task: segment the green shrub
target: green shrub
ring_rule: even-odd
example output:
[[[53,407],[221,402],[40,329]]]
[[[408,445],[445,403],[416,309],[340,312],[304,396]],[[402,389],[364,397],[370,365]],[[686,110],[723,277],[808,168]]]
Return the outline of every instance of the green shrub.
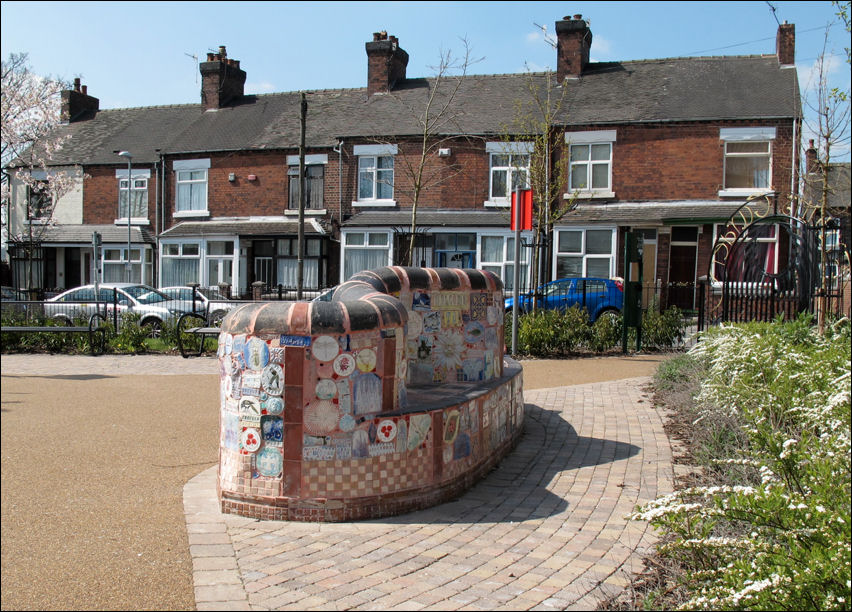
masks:
[[[664,532],[664,544],[658,552],[684,566],[681,586],[690,594],[683,609],[849,609],[850,597],[852,464],[850,458],[850,330],[848,320],[830,327],[823,338],[814,332],[808,315],[788,323],[753,323],[708,330],[690,354],[705,371],[696,400],[695,430],[703,452],[692,454],[710,470],[707,485],[685,488],[644,506],[633,517],[650,521]],[[677,384],[677,372],[669,371],[661,376]]]
[[[642,348],[656,348],[661,349],[674,347],[682,342],[685,335],[685,330],[682,313],[678,307],[672,306],[660,313],[653,304],[642,314]]]
[[[558,314],[554,326],[557,334],[556,347],[559,354],[572,353],[588,346],[591,336],[591,331],[588,314],[586,310],[577,306],[573,306],[563,311],[551,311]]]
[[[545,356],[553,354],[557,349],[559,333],[558,331],[560,312],[552,310],[540,310],[518,317],[518,351],[535,356]]]
[[[622,340],[622,332],[623,318],[621,314],[613,314],[605,313],[599,317],[591,327],[589,337],[588,348],[594,352],[604,352],[618,346]]]
[[[116,352],[136,354],[145,351],[146,347],[145,341],[149,334],[147,327],[140,325],[141,316],[139,314],[130,312],[123,312],[121,318],[119,332],[111,337],[109,344]]]

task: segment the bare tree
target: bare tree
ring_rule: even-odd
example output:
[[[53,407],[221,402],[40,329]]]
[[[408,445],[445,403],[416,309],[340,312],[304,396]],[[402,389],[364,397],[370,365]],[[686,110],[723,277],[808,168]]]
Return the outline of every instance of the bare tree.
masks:
[[[462,37],[463,52],[458,56],[451,50],[439,52],[439,63],[431,68],[435,73],[426,81],[429,92],[423,105],[413,103],[411,95],[400,95],[397,91],[390,94],[414,122],[418,130],[409,142],[414,148],[413,154],[399,155],[395,162],[395,173],[399,170],[405,181],[395,181],[394,192],[411,201],[410,241],[407,256],[407,265],[414,265],[418,210],[423,194],[445,182],[463,171],[459,164],[443,165],[430,163],[437,155],[439,150],[468,137],[463,134],[458,123],[459,108],[456,104],[457,95],[469,68],[481,59],[472,59],[469,42]],[[403,184],[407,187],[404,191],[396,187]]]
[[[30,70],[27,54],[12,54],[2,63],[2,177],[3,225],[9,239],[28,245],[28,270],[27,287],[31,284],[33,250],[40,240],[59,198],[70,190],[76,179],[71,172],[48,170],[48,164],[67,139],[54,134],[60,123],[60,94],[69,84],[58,79],[36,75]],[[11,181],[14,176],[26,190],[25,219],[18,234],[12,236],[11,201]],[[43,223],[35,227],[31,221],[37,217]]]
[[[805,175],[803,210],[805,218],[814,220],[820,225],[820,284],[818,290],[817,320],[819,332],[824,333],[829,278],[828,274],[827,231],[830,220],[850,215],[848,208],[835,208],[831,207],[834,186],[830,180],[834,153],[839,150],[849,150],[850,140],[850,90],[833,87],[829,84],[830,60],[831,56],[828,49],[829,31],[833,24],[828,24],[822,52],[816,62],[811,94],[805,96],[805,103],[810,108],[813,118],[804,121],[815,137],[816,158],[811,160],[813,170]],[[850,2],[834,2],[838,10],[838,16],[848,34],[850,30],[849,12]],[[846,47],[846,63],[850,65],[850,49]],[[848,265],[848,246],[846,257]]]
[[[514,165],[518,171],[528,171],[528,187],[532,190],[533,202],[533,223],[534,235],[532,248],[533,254],[530,284],[532,288],[537,288],[542,281],[540,277],[542,262],[546,262],[552,234],[552,226],[575,206],[576,196],[565,200],[563,194],[567,178],[566,147],[559,125],[567,105],[568,87],[558,87],[551,71],[547,70],[542,77],[528,71],[525,79],[526,97],[515,101],[515,116],[512,124],[503,128],[503,140],[527,142],[532,145],[528,166]]]

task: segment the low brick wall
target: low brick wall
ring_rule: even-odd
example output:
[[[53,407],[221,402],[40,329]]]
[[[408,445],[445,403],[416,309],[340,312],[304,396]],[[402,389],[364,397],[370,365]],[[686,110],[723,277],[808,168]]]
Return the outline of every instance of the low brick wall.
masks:
[[[330,302],[249,304],[236,309],[224,320],[219,341],[221,385],[220,449],[218,486],[222,510],[251,517],[281,520],[332,521],[375,518],[427,507],[455,497],[493,467],[516,443],[524,422],[521,366],[504,357],[502,284],[496,276],[484,271],[393,267],[362,273],[337,288]]]

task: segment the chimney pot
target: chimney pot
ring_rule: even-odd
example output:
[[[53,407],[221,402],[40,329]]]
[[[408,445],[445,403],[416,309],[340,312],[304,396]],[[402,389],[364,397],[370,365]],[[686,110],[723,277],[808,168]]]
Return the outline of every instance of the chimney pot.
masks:
[[[87,95],[87,87],[86,85],[82,85],[82,93],[85,95]]]
[[[209,52],[207,54],[207,61],[210,62],[214,61],[214,54],[215,53]]]
[[[219,46],[219,53],[223,58],[226,57],[227,57],[226,48],[225,46]]]
[[[81,82],[80,78],[75,78],[74,81],[74,91],[79,92],[80,92]]]
[[[574,20],[582,20],[582,15],[580,14],[575,14],[573,17]]]

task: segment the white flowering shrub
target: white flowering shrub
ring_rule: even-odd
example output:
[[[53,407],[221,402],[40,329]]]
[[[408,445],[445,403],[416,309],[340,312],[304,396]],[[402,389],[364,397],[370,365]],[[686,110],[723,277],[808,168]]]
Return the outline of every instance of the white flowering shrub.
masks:
[[[742,446],[730,448],[730,456],[715,458],[718,463],[737,464],[745,469],[707,472],[715,476],[735,474],[741,482],[719,482],[680,490],[639,508],[632,518],[650,521],[666,535],[659,552],[686,568],[681,582],[689,597],[681,609],[846,610],[850,608],[850,417],[850,327],[848,319],[837,323],[822,337],[814,333],[809,316],[790,323],[748,324],[709,330],[690,354],[703,361],[707,372],[696,399],[703,417],[715,412],[735,416],[744,433]],[[698,417],[695,427],[716,419]]]

